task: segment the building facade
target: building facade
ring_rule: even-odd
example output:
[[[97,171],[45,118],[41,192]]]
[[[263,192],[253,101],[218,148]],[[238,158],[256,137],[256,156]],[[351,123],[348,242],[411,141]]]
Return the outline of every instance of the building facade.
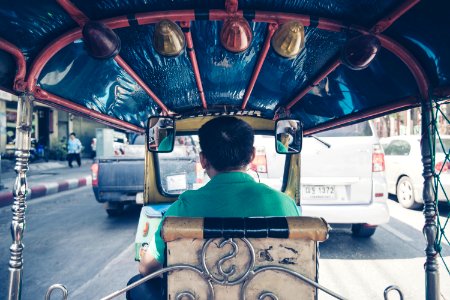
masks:
[[[75,132],[84,147],[82,154],[85,157],[91,157],[91,142],[96,133],[95,128],[104,128],[106,126],[96,122],[76,116],[70,113],[52,108],[35,102],[34,107],[31,136],[35,147],[39,147],[51,153],[50,158],[61,158],[65,155],[64,152],[70,132]],[[15,135],[17,115],[17,97],[4,91],[0,91],[0,152],[4,158],[13,157],[15,145]],[[58,157],[51,156],[58,152]]]

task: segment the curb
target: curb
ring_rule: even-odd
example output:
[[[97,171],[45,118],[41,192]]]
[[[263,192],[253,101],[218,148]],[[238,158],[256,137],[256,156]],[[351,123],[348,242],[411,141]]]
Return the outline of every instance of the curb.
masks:
[[[46,196],[57,193],[78,188],[89,185],[91,185],[91,176],[86,176],[86,177],[70,179],[58,182],[52,182],[40,184],[29,188],[27,194],[26,198],[28,201],[36,198]],[[12,192],[2,192],[0,195],[0,207],[11,205],[14,201],[14,197]]]

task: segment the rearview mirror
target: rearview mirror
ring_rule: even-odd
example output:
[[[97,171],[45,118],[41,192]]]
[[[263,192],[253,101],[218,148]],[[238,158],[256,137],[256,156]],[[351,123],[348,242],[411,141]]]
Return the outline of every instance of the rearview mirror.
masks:
[[[170,152],[173,150],[175,138],[175,120],[171,117],[167,117],[153,116],[148,119],[147,128],[146,135],[147,133],[147,147],[149,151],[154,152],[165,153]]]
[[[282,154],[291,154],[300,153],[302,146],[303,130],[301,122],[299,120],[291,119],[280,119],[275,123],[276,149],[277,153]]]

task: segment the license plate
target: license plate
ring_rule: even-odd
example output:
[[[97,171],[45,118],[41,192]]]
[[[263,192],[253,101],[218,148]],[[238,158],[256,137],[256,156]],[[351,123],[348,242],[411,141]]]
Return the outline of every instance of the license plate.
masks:
[[[335,186],[327,185],[304,185],[306,186],[302,186],[303,195],[303,198],[312,199],[334,199],[336,196],[336,188]]]
[[[170,175],[166,177],[167,183],[167,188],[168,192],[179,191],[183,191],[187,190],[187,178],[185,174],[180,174],[178,175]]]

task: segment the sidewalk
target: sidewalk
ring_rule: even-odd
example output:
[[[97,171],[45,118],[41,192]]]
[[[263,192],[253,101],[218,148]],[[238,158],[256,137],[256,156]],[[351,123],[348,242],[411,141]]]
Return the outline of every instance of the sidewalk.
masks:
[[[69,168],[66,161],[53,161],[38,163],[33,163],[29,165],[29,170],[27,174],[28,191],[27,200],[31,200],[40,197],[85,186],[91,184],[90,168],[93,160],[87,159],[83,159],[81,167]],[[6,170],[2,170],[1,177],[1,183],[4,187],[4,189],[0,190],[0,207],[11,205],[14,199],[12,191],[16,176],[15,171],[10,168]]]

